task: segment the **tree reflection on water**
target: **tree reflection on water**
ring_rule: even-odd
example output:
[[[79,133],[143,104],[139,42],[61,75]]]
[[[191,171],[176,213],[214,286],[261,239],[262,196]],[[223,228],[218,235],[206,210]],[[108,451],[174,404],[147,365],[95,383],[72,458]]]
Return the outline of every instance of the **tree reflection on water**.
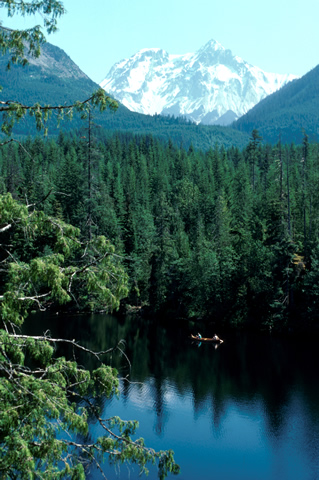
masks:
[[[152,420],[152,428],[156,438],[163,439],[167,433],[170,424],[174,426],[174,434],[165,440],[165,448],[169,447],[186,457],[181,460],[176,457],[183,470],[183,462],[188,465],[187,453],[182,432],[191,416],[193,425],[208,425],[201,420],[210,422],[211,443],[215,437],[219,443],[212,443],[215,450],[224,445],[226,459],[220,450],[216,462],[221,462],[225,470],[225,462],[239,462],[237,450],[243,446],[239,443],[232,447],[230,436],[241,438],[248,452],[252,439],[259,444],[260,452],[254,456],[265,465],[262,479],[274,478],[275,473],[290,480],[296,478],[300,468],[304,473],[303,479],[317,478],[319,474],[319,387],[317,382],[318,362],[315,342],[300,343],[295,340],[239,333],[227,334],[224,343],[217,348],[212,344],[195,345],[190,342],[188,325],[175,323],[166,326],[134,316],[122,320],[106,314],[63,318],[59,316],[52,318],[37,316],[27,323],[28,333],[41,333],[49,327],[53,335],[76,338],[85,346],[98,351],[105,350],[116,345],[120,339],[125,339],[125,356],[116,352],[104,359],[118,369],[121,380],[122,406],[138,405],[140,415]],[[95,359],[77,353],[79,362],[90,368],[95,367]],[[224,442],[227,432],[236,427],[236,434],[229,434],[228,444]],[[175,419],[180,414],[183,422],[175,426]],[[230,470],[229,475],[221,478],[237,478]],[[63,351],[63,355],[73,355],[74,351]],[[192,448],[192,455],[196,455],[196,444]],[[101,408],[110,409],[102,401]],[[194,443],[199,441],[194,434]],[[185,408],[185,413],[178,411]],[[207,463],[207,477],[209,468]]]

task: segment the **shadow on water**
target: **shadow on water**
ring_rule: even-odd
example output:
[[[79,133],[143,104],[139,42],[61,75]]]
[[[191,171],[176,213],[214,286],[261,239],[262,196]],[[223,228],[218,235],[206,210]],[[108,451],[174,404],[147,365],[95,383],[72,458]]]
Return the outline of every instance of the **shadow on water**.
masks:
[[[138,415],[151,415],[153,437],[149,443],[165,440],[165,448],[173,448],[183,459],[177,458],[183,469],[183,462],[188,465],[188,447],[178,432],[182,432],[190,418],[198,430],[204,417],[203,429],[210,425],[209,441],[218,436],[219,443],[214,444],[214,451],[219,451],[219,457],[214,460],[218,479],[257,478],[258,465],[254,465],[252,457],[244,466],[238,456],[241,445],[231,446],[234,439],[227,435],[228,429],[240,438],[246,430],[244,444],[249,445],[248,435],[253,424],[260,451],[255,458],[264,465],[263,473],[258,478],[268,480],[274,478],[297,479],[301,469],[305,480],[319,479],[319,386],[317,382],[319,362],[315,342],[307,342],[242,333],[227,335],[223,344],[216,349],[213,344],[192,344],[188,336],[188,329],[177,324],[164,327],[157,322],[148,322],[138,317],[119,319],[109,315],[95,315],[67,317],[57,316],[53,317],[34,315],[27,321],[25,329],[31,334],[40,334],[49,328],[53,337],[75,338],[84,346],[99,351],[114,347],[120,339],[125,339],[125,355],[129,358],[131,370],[125,357],[117,353],[104,359],[115,367],[123,377],[129,373],[130,382],[121,381],[122,399],[121,409],[130,409],[131,404],[140,405]],[[200,439],[193,431],[192,462],[200,461],[208,466],[201,478],[211,478],[209,471],[212,466],[205,456],[206,446],[196,449]],[[77,353],[78,362],[90,369],[96,366],[93,357]],[[73,355],[73,350],[63,350],[59,347],[58,354]],[[175,423],[178,416],[183,414],[183,423]],[[180,479],[191,479],[189,475],[181,473]],[[294,451],[299,463],[294,466]],[[234,464],[234,470],[229,470],[229,462]],[[110,404],[106,402],[103,408],[110,409]],[[238,468],[243,469],[243,474],[238,475]],[[207,456],[213,455],[211,451],[207,452]]]

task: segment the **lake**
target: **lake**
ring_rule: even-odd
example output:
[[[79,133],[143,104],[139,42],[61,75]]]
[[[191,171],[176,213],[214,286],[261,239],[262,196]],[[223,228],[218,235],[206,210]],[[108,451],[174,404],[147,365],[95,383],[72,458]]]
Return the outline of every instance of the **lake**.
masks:
[[[109,359],[119,372],[121,388],[121,398],[105,399],[102,406],[104,417],[118,415],[123,419],[137,419],[141,423],[137,435],[144,438],[147,445],[157,449],[174,449],[176,462],[181,466],[181,474],[174,478],[182,480],[202,479],[233,480],[319,480],[319,416],[318,349],[316,339],[299,340],[240,333],[223,334],[224,343],[217,347],[211,344],[193,345],[188,336],[190,326],[172,321],[163,325],[133,317],[119,320],[114,317],[102,314],[76,317],[31,316],[26,326],[29,333],[41,333],[49,327],[53,336],[76,338],[83,344],[97,350],[104,350],[113,346],[122,338],[126,341],[125,353],[130,360],[130,367],[124,356],[116,355]],[[138,479],[138,471],[127,465],[114,469],[105,464],[103,467],[108,479]],[[92,437],[103,433],[94,422],[91,427]],[[99,472],[93,469],[87,477],[93,480],[101,478]],[[88,367],[94,366],[93,360],[84,357],[78,359]],[[151,468],[149,478],[156,478],[156,471]]]

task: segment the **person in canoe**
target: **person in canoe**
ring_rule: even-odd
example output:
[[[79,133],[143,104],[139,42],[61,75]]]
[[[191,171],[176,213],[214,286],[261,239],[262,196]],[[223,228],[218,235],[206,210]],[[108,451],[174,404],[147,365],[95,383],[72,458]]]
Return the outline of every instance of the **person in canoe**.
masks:
[[[218,344],[223,343],[223,340],[216,334],[211,338],[202,337],[201,334],[197,333],[199,334],[193,335],[191,333],[191,338],[194,340],[201,342],[212,342]]]

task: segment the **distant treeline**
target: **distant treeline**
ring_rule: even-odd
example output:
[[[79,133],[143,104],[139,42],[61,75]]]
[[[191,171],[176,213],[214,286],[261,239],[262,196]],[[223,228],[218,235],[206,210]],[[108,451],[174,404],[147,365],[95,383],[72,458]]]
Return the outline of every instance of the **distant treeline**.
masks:
[[[20,145],[12,141],[0,149],[1,193],[9,192],[23,202],[35,203],[37,208],[81,228],[84,235],[95,233],[105,235],[114,243],[126,266],[130,280],[130,293],[125,302],[132,306],[142,306],[151,314],[210,320],[225,326],[243,326],[258,329],[318,330],[319,320],[319,188],[319,144],[309,144],[306,134],[301,145],[263,145],[257,131],[253,131],[245,149],[216,147],[204,152],[190,147],[186,150],[148,135],[117,134],[102,141],[95,140],[93,125],[84,135],[61,134],[56,140],[27,139]]]

